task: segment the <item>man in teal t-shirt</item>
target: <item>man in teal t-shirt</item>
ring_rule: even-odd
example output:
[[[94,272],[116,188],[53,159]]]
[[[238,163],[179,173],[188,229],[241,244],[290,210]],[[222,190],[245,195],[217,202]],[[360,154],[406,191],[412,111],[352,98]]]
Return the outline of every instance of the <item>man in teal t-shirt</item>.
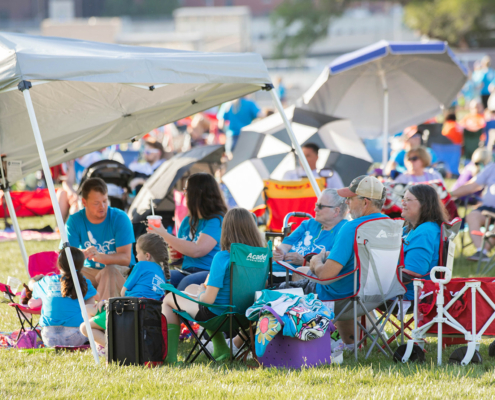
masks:
[[[86,258],[82,271],[85,277],[89,279],[93,285],[97,289],[99,300],[105,300],[111,297],[120,297],[120,292],[124,283],[129,270],[129,266],[135,264],[135,259],[132,250],[132,245],[135,241],[134,234],[131,221],[123,211],[108,206],[108,190],[104,181],[99,178],[90,178],[84,182],[81,190],[84,209],[70,216],[66,225],[70,245],[79,248],[83,251]]]

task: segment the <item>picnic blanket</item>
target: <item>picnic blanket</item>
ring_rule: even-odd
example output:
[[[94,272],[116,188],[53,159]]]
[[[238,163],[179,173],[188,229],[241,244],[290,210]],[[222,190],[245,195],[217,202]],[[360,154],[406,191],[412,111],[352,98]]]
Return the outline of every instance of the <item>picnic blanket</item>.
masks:
[[[12,332],[0,332],[0,349],[8,349],[17,348],[16,344],[16,340],[19,334],[20,330],[16,330]],[[37,341],[36,348],[43,348],[45,347],[42,340],[37,335]]]
[[[23,240],[28,241],[37,241],[56,240],[60,240],[60,232],[42,232],[26,230],[21,231]],[[17,240],[15,232],[0,231],[0,242],[13,241]]]

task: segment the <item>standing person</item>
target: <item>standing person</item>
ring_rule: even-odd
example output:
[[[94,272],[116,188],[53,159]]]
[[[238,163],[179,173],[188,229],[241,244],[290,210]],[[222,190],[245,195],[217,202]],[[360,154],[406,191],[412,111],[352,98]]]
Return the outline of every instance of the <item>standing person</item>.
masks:
[[[130,297],[147,298],[161,301],[164,296],[164,291],[160,286],[170,279],[170,273],[168,267],[168,251],[167,246],[163,239],[159,235],[153,234],[145,234],[139,237],[136,246],[137,257],[138,263],[134,266],[121,291],[120,295],[124,297]],[[92,317],[90,322],[95,342],[101,346],[105,346],[106,315],[106,311],[103,307],[105,301],[100,301],[98,305],[92,304],[87,305],[88,314]],[[88,336],[85,323],[80,325],[80,330],[83,335]]]
[[[405,184],[412,182],[425,182],[433,180],[440,180],[443,182],[442,176],[437,172],[431,169],[427,170],[426,168],[430,166],[431,159],[426,149],[422,147],[414,149],[407,152],[406,157],[406,162],[407,172],[400,175],[393,182]]]
[[[243,97],[226,104],[222,105],[217,116],[219,123],[219,127],[225,131],[227,136],[226,149],[227,154],[231,156],[232,152],[236,146],[239,135],[242,128],[252,123],[254,119],[259,118],[264,116],[264,114],[259,108],[254,101],[248,99]]]
[[[197,300],[203,303],[228,306],[230,298],[230,248],[232,243],[239,243],[254,247],[264,247],[265,244],[250,212],[241,208],[235,208],[228,211],[224,220],[224,226],[221,236],[221,251],[216,254],[211,265],[210,273],[206,283],[199,285],[191,285],[187,287],[187,292],[197,295]],[[180,330],[178,316],[172,311],[178,309],[177,305],[197,321],[207,321],[223,313],[227,308],[203,306],[182,297],[176,296],[177,302],[175,302],[173,294],[169,293],[165,298],[163,304],[163,311],[168,323],[168,354],[165,362],[172,363],[177,362],[177,352]],[[230,352],[223,334],[219,333],[212,338],[214,348],[213,357],[219,360],[226,358]],[[242,343],[241,338],[236,338],[236,346]]]
[[[301,146],[304,154],[309,166],[312,171],[313,175],[317,178],[322,177],[326,177],[326,187],[329,188],[336,188],[336,189],[344,187],[344,185],[339,174],[334,170],[331,176],[325,175],[321,175],[322,171],[318,171],[316,166],[318,159],[319,148],[316,144],[312,143],[308,143]],[[306,173],[302,167],[296,168],[298,169],[287,171],[284,175],[283,180],[293,181],[301,179],[307,177]]]
[[[209,272],[213,258],[220,249],[220,241],[223,218],[227,209],[218,184],[213,176],[206,173],[197,173],[190,176],[187,181],[184,190],[188,211],[188,215],[182,222],[176,237],[168,233],[162,224],[159,228],[152,226],[147,226],[150,232],[159,234],[168,244],[173,249],[184,255],[182,270],[171,270],[171,284],[183,291],[189,284],[200,284],[204,282]]]
[[[42,299],[42,307],[40,320],[41,334],[44,343],[47,347],[62,346],[82,346],[88,339],[79,332],[79,326],[84,323],[73,279],[70,270],[68,259],[65,250],[61,250],[57,264],[60,274],[47,276],[37,275],[30,280],[29,287],[33,292],[32,299]],[[97,292],[89,280],[84,277],[81,272],[85,259],[83,252],[73,246],[70,250],[83,296],[86,304],[94,304]]]
[[[495,71],[491,67],[491,60],[489,56],[484,56],[481,61],[481,67],[477,74],[473,74],[473,80],[477,83],[480,88],[480,91],[483,108],[487,108],[488,100],[490,96],[490,92],[489,88],[491,83],[495,78]]]
[[[135,260],[131,245],[135,242],[131,221],[124,211],[108,206],[108,190],[104,181],[99,178],[90,178],[84,182],[81,189],[83,209],[69,217],[66,226],[69,242],[72,246],[82,249],[86,258],[82,272],[85,277],[89,279],[98,292],[98,300],[106,300],[111,297],[119,296],[130,266],[135,264]]]

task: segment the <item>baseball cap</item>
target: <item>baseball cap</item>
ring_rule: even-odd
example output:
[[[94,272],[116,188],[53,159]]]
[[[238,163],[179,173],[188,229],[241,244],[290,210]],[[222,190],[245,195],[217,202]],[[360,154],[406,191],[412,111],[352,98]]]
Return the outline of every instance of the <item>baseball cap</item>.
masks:
[[[381,200],[383,196],[384,188],[383,184],[375,177],[371,176],[363,175],[354,179],[348,187],[337,190],[337,193],[342,197],[351,197],[360,196],[365,197],[371,199],[376,199]]]

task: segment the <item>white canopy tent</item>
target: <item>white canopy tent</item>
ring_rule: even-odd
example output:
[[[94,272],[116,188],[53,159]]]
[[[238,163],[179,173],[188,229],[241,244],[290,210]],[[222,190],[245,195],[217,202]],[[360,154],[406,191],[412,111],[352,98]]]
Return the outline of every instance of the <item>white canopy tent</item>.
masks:
[[[59,38],[42,37],[0,32],[0,151],[8,168],[1,163],[2,184],[25,264],[27,269],[27,255],[10,197],[8,180],[13,182],[30,172],[43,168],[63,244],[68,247],[68,239],[50,173],[49,167],[110,145],[134,140],[152,129],[261,89],[271,90],[271,81],[261,56],[254,54],[202,53],[106,44]],[[86,324],[95,361],[99,362],[82,295],[69,248],[65,247],[83,315]],[[285,117],[285,123],[306,171],[310,171],[288,121]],[[271,94],[278,110],[283,113],[282,105],[272,89]],[[312,183],[318,196],[319,189],[313,178]]]

